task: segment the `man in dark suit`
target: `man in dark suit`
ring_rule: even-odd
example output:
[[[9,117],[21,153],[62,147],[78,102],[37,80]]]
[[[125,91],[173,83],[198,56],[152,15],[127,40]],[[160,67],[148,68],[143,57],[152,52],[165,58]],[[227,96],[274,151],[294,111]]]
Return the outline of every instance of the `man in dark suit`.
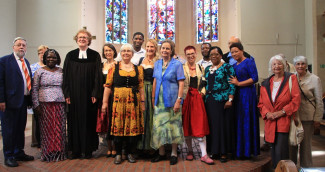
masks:
[[[235,64],[236,63],[238,62],[231,56],[230,49],[229,52],[225,53],[222,58],[225,62],[230,64],[231,65]],[[241,43],[240,39],[237,37],[233,36],[229,39],[228,46],[229,47],[234,43]],[[244,50],[244,56],[247,58],[253,59],[254,60],[253,56],[252,56],[246,52]]]
[[[33,156],[26,155],[24,151],[25,139],[24,131],[26,126],[27,114],[27,106],[31,106],[31,98],[30,94],[31,84],[31,71],[29,62],[24,57],[26,53],[26,47],[27,43],[25,39],[21,37],[17,37],[13,43],[13,53],[9,55],[4,56],[0,58],[0,111],[3,142],[3,151],[5,159],[5,165],[9,167],[17,167],[18,165],[17,161],[29,161],[34,160]]]

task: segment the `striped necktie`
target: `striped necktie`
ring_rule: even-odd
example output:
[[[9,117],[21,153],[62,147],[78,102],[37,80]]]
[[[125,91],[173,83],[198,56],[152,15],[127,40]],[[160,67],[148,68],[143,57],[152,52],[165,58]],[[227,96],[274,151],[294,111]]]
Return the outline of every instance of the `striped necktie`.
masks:
[[[28,91],[32,90],[31,89],[31,79],[26,66],[23,58],[20,59],[22,63],[22,66],[26,80]]]

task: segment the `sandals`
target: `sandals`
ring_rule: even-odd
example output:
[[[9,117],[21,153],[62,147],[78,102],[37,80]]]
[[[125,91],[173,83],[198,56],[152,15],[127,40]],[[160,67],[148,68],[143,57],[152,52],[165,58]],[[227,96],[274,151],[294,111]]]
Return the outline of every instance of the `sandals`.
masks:
[[[106,154],[106,156],[107,158],[112,156],[112,151],[108,150]]]
[[[112,151],[111,152],[111,157],[115,158],[116,156],[116,151],[114,150]]]
[[[112,151],[108,150],[106,154],[107,159],[108,157],[112,157],[115,158],[116,156],[116,151],[114,150]]]
[[[193,152],[188,152],[187,157],[186,155],[186,160],[191,161],[194,159],[193,154]]]

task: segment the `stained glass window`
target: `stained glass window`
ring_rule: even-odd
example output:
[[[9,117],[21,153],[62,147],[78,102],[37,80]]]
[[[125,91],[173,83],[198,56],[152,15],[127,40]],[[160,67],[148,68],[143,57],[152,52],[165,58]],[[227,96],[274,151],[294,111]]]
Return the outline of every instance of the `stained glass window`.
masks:
[[[158,43],[161,43],[163,40],[168,39],[175,41],[175,9],[174,11],[175,5],[174,0],[148,0],[148,7],[149,15],[148,13],[149,20],[148,18],[149,24],[149,38],[157,40]]]
[[[218,36],[219,38],[218,31],[218,0],[196,0],[196,6],[197,12],[196,10],[197,20],[197,43],[210,42],[214,42],[218,41]]]
[[[122,44],[127,43],[128,23],[128,18],[127,9],[128,7],[127,0],[106,0],[105,9],[105,22],[106,20],[105,30],[106,42],[108,42],[118,44]]]

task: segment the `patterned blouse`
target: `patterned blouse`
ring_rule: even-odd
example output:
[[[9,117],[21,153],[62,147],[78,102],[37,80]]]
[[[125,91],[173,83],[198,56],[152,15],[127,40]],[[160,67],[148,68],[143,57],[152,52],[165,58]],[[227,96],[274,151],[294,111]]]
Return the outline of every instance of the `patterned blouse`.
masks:
[[[213,96],[214,99],[219,102],[223,101],[227,101],[229,99],[229,95],[234,95],[235,93],[235,85],[227,83],[230,78],[230,76],[235,76],[235,72],[232,66],[227,63],[224,63],[224,64],[214,71],[210,71],[211,66],[213,65],[209,66],[205,69],[205,77],[207,81],[206,92],[206,101],[209,96]]]
[[[53,72],[46,70],[42,68],[40,68],[35,72],[34,77],[32,91],[33,108],[35,108],[39,106],[39,102],[65,102],[65,100],[62,89],[63,77],[63,73],[62,68],[58,68],[57,70]]]

